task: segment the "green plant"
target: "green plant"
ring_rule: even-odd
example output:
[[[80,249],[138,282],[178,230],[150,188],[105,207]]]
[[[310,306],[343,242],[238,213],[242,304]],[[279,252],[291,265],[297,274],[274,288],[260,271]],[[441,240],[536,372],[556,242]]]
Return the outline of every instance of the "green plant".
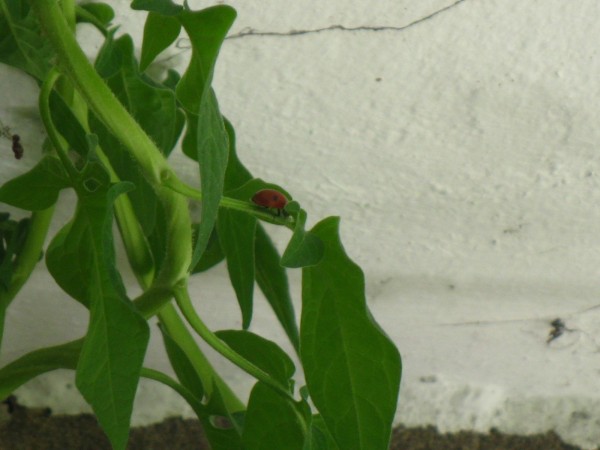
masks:
[[[181,394],[199,416],[214,449],[387,449],[396,405],[401,367],[398,351],[373,320],[365,304],[363,271],[345,255],[338,233],[339,218],[330,217],[305,231],[306,213],[295,200],[286,204],[284,213],[255,205],[249,199],[261,189],[274,189],[292,198],[282,187],[252,177],[236,156],[234,128],[221,114],[211,83],[217,54],[236,15],[232,7],[220,5],[195,12],[166,0],[133,0],[132,9],[148,11],[139,65],[134,56],[131,36],[117,34],[111,23],[115,12],[107,4],[49,0],[0,0],[0,62],[16,67],[35,79],[40,86],[39,111],[48,136],[43,157],[30,171],[4,183],[0,189],[0,201],[32,213],[17,223],[6,214],[0,215],[0,336],[3,329],[6,310],[38,262],[60,190],[73,189],[78,197],[74,216],[52,239],[45,252],[45,264],[61,289],[89,310],[89,327],[83,338],[57,346],[35,350],[0,369],[0,396],[4,397],[35,376],[61,367],[76,370],[76,386],[93,410],[115,449],[125,449],[135,389],[141,376],[167,384]],[[225,259],[243,319],[243,330],[211,331],[192,307],[187,279]],[[308,386],[296,389],[292,378],[296,369],[290,357],[276,344],[248,331],[252,315],[252,294],[255,281],[265,295],[300,358]],[[196,343],[194,333],[257,380],[246,407],[211,366]],[[162,81],[151,78],[146,71],[158,55],[174,43],[183,29],[191,43],[191,60],[183,76],[170,69]],[[178,380],[143,365],[150,331],[147,320],[157,315],[162,338]],[[116,222],[131,268],[144,292],[137,298],[128,298],[114,256],[113,217]],[[184,129],[182,151],[199,166],[200,189],[186,185],[166,161]],[[104,43],[91,66],[75,39],[74,31],[79,22],[91,23],[104,35]],[[285,268],[302,268],[302,310],[299,330],[290,296]],[[259,220],[291,229],[292,236],[281,258]],[[187,202],[200,201],[202,221],[193,224]]]

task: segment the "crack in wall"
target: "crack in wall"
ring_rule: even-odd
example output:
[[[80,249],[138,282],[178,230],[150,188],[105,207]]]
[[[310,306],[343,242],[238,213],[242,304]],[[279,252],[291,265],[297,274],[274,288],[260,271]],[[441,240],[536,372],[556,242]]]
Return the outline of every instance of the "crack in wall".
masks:
[[[351,32],[360,31],[381,32],[390,31],[399,32],[415,26],[432,19],[452,9],[467,0],[456,0],[455,2],[407,24],[402,26],[370,26],[366,25],[353,27],[349,27],[339,24],[331,25],[327,27],[314,29],[298,30],[291,30],[286,32],[260,31],[250,27],[246,27],[239,32],[226,37],[227,40],[248,37],[288,37],[334,31]],[[189,39],[183,38],[178,40],[176,46],[177,48],[186,50],[190,48]]]
[[[420,24],[452,9],[467,0],[456,0],[455,2],[403,26],[366,26],[349,27],[339,24],[321,28],[302,30],[292,30],[284,32],[261,31],[248,27],[235,34],[228,36],[227,39],[234,39],[257,36],[288,37],[301,35],[314,34],[332,31],[341,31],[345,32],[364,31],[376,32],[391,31],[402,31]]]

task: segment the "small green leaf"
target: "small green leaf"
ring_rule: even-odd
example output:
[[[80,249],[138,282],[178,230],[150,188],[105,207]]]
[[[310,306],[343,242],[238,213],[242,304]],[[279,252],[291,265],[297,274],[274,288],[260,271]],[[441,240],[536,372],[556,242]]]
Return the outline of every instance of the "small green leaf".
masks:
[[[238,330],[224,330],[214,333],[237,353],[276,379],[284,385],[288,386],[292,377],[295,372],[295,367],[293,362],[289,356],[275,343],[248,331]]]
[[[38,164],[29,171],[24,174],[10,180],[0,187],[0,201],[18,208],[33,211],[37,211],[45,209],[55,204],[58,198],[59,191],[71,185],[68,177],[60,161],[55,157],[47,155]]]
[[[178,38],[181,28],[181,24],[175,17],[167,16],[152,12],[149,12],[147,16],[144,28],[144,34],[140,62],[140,69],[143,73],[158,55],[172,44]]]
[[[310,231],[306,232],[304,228],[307,215],[303,209],[301,209],[296,217],[296,223],[293,235],[281,259],[281,263],[284,267],[293,268],[305,267],[317,264],[322,257],[324,249],[323,242]]]
[[[75,369],[79,356],[83,341],[80,339],[65,344],[44,348],[28,353],[0,369],[0,398],[6,398],[16,389],[32,379],[44,373],[59,369]]]
[[[217,229],[221,247],[226,257],[229,276],[237,298],[242,314],[243,322],[242,326],[246,330],[250,325],[252,316],[255,269],[254,265],[255,255],[255,244],[254,240],[257,221],[253,216],[237,211],[224,209],[218,212]]]
[[[183,7],[174,3],[173,1],[169,0],[134,0],[131,4],[131,8],[135,10],[142,10],[154,12],[159,13],[165,15],[176,15],[183,11]]]
[[[308,426],[299,406],[290,400],[281,396],[268,386],[258,381],[251,392],[246,415],[242,439],[245,450],[271,450],[275,449],[298,450],[303,450]]]
[[[105,27],[108,27],[115,16],[114,10],[108,4],[104,3],[89,2],[87,3],[82,3],[78,4],[78,8],[80,8],[87,12]],[[85,22],[87,21],[85,17],[80,17],[81,21]]]
[[[169,334],[165,328],[159,324],[159,328],[161,332],[169,360],[174,371],[182,385],[188,389],[199,401],[202,401],[204,394],[204,389],[201,380],[189,359],[185,353]]]
[[[297,351],[299,350],[299,334],[293,305],[290,294],[288,280],[286,271],[280,264],[280,256],[272,241],[260,223],[256,230],[255,247],[255,275],[257,283],[272,308],[285,331],[289,339]]]
[[[325,244],[324,256],[317,265],[304,268],[302,281],[301,358],[311,399],[321,414],[331,434],[342,450],[387,450],[397,401],[401,370],[400,356],[395,346],[375,322],[366,305],[363,271],[345,253],[339,237],[339,218],[331,217],[318,223],[311,232]]]

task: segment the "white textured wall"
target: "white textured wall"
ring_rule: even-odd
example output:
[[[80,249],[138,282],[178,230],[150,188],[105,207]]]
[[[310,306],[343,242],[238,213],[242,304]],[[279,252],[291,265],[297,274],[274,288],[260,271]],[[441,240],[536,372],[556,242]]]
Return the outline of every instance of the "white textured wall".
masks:
[[[600,309],[587,309],[600,304],[600,149],[600,56],[598,52],[600,5],[595,1],[402,0],[329,2],[272,0],[261,2],[230,2],[240,14],[232,32],[246,35],[225,42],[214,81],[223,111],[237,127],[239,155],[255,175],[283,184],[307,209],[313,222],[327,215],[342,215],[342,234],[349,254],[366,270],[370,306],[403,353],[405,370],[397,419],[410,424],[435,423],[445,430],[495,427],[514,432],[556,430],[568,441],[592,448],[600,439],[600,333]],[[85,312],[60,296],[42,267],[10,311],[3,362],[34,347],[78,336],[85,327]],[[2,68],[0,72],[1,118],[20,132],[30,147],[43,138],[37,124],[26,114],[35,100],[31,85]],[[215,328],[239,324],[239,316],[223,270],[196,280],[201,307]],[[139,395],[138,422],[179,411],[180,403],[145,383]],[[259,305],[253,329],[278,339],[282,336],[266,308]],[[45,378],[57,382],[56,409],[69,410],[63,399],[76,396],[61,373]],[[549,321],[560,316],[570,330],[548,345]],[[223,362],[232,382],[246,392],[251,382]],[[3,157],[0,180],[25,166]],[[163,352],[155,345],[148,358],[155,367],[165,366]],[[127,30],[141,30],[140,13],[127,13]],[[20,392],[28,400],[45,388],[36,381]],[[193,168],[177,157],[181,171],[192,176]],[[38,155],[29,149],[24,165],[33,165]],[[185,51],[174,58],[183,69],[188,55]],[[125,11],[127,1],[118,1],[118,9]],[[166,408],[157,410],[157,397]]]

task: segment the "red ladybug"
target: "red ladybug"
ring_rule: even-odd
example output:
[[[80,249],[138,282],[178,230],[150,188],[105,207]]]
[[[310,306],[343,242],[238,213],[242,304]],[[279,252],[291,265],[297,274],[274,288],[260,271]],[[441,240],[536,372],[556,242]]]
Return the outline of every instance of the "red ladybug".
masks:
[[[257,205],[266,208],[273,209],[277,209],[277,215],[284,212],[283,210],[286,205],[288,201],[287,197],[279,191],[272,189],[264,189],[255,193],[251,200]]]

